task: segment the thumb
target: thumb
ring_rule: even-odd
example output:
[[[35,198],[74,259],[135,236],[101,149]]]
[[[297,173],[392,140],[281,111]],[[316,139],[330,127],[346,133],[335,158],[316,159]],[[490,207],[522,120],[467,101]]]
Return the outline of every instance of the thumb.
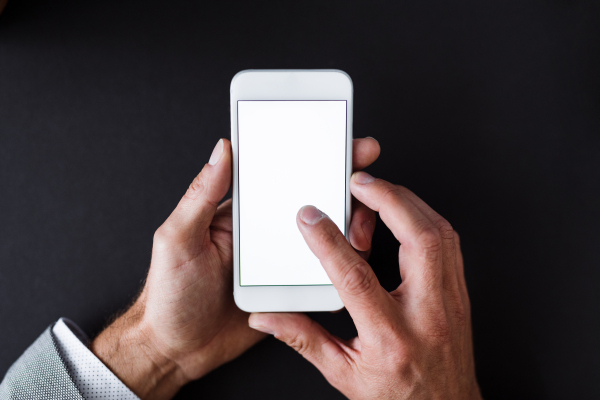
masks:
[[[351,358],[347,351],[348,347],[338,338],[328,332],[319,324],[304,314],[300,313],[252,313],[249,318],[250,327],[265,333],[274,335],[274,337],[282,341],[295,350],[316,367],[325,377],[331,383],[335,386],[343,377],[348,376],[350,365],[347,361]]]
[[[227,193],[231,184],[231,163],[232,159],[230,141],[226,139],[220,139],[214,149],[208,162],[190,185],[187,191],[165,224],[173,226],[176,231],[180,232],[187,238],[194,238],[200,233],[204,232],[209,228],[220,201]]]

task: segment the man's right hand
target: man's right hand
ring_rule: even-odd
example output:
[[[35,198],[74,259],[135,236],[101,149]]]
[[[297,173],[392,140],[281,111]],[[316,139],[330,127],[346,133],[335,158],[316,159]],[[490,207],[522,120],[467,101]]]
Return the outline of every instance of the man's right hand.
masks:
[[[291,346],[317,367],[331,384],[351,399],[481,399],[475,376],[471,334],[470,307],[463,271],[463,263],[458,237],[449,223],[409,190],[372,177],[363,171],[352,176],[351,189],[356,199],[371,209],[377,211],[400,243],[399,260],[402,284],[390,293],[383,289],[367,262],[359,256],[333,222],[314,206],[305,206],[298,213],[297,224],[309,247],[320,260],[356,325],[358,337],[348,341],[335,337],[304,314],[257,313],[250,316],[249,323],[251,327],[274,336]]]

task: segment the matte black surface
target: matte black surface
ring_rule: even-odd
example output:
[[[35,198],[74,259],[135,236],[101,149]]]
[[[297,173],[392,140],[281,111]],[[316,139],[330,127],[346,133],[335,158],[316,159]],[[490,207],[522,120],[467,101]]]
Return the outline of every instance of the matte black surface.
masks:
[[[149,264],[153,232],[170,213],[221,137],[229,137],[229,82],[237,71],[248,68],[340,68],[351,74],[355,89],[354,136],[376,136],[384,152],[369,172],[411,188],[451,222],[461,234],[472,303],[478,378],[486,399],[600,399],[600,233],[600,5],[591,1],[340,1],[288,2],[25,1],[11,0],[0,20],[0,375],[49,324],[61,316],[70,317],[90,334],[98,332],[111,314],[126,306],[138,289]],[[177,398],[342,399],[307,361],[271,338],[228,365],[184,389]],[[379,223],[371,262],[387,289],[398,285],[397,243]],[[350,337],[354,330],[349,316],[321,314],[316,318],[339,335]]]

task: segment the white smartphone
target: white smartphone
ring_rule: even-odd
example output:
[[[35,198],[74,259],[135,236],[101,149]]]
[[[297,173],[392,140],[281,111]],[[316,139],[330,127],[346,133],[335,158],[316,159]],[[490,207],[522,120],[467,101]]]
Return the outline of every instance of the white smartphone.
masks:
[[[313,205],[325,212],[348,238],[351,210],[351,201],[349,184],[352,171],[352,131],[353,87],[350,77],[341,70],[244,70],[235,75],[231,83],[231,139],[233,150],[233,204],[234,296],[237,307],[248,312],[333,311],[344,307],[338,294],[316,256],[309,249],[296,224],[296,214],[303,205]]]

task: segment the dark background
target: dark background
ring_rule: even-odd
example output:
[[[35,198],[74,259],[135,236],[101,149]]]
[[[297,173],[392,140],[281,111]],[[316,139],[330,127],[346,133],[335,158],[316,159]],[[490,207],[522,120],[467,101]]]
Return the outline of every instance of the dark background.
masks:
[[[123,308],[136,293],[149,265],[153,233],[168,215],[209,156],[217,139],[229,136],[229,82],[237,71],[249,68],[340,68],[351,74],[355,89],[354,136],[375,136],[383,147],[380,159],[368,170],[375,175],[409,187],[449,220],[461,235],[471,298],[478,379],[486,399],[600,399],[600,233],[600,3],[588,1],[303,1],[289,2],[25,1],[11,0],[0,21],[0,376],[52,321],[65,315],[93,336],[112,314]],[[281,343],[269,338],[240,358],[183,389],[178,398],[342,399],[310,364]],[[374,239],[373,265],[388,290],[398,285],[397,243],[381,223]],[[355,332],[348,314],[316,314],[317,319],[337,334],[348,338]]]

